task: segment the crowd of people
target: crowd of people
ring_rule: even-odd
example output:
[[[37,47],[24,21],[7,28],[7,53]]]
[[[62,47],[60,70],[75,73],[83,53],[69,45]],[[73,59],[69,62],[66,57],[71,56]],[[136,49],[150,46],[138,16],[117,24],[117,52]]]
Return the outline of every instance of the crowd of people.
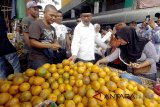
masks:
[[[93,25],[91,22],[92,16],[91,9],[87,6],[81,7],[79,18],[77,18],[77,24],[75,28],[71,29],[62,24],[63,18],[63,14],[54,7],[53,5],[49,4],[45,7],[44,11],[44,15],[43,19],[38,19],[38,10],[43,7],[38,5],[33,1],[29,1],[27,4],[28,12],[28,16],[22,19],[22,29],[25,46],[23,47],[27,50],[26,53],[26,68],[36,69],[40,66],[46,63],[59,63],[66,58],[75,62],[79,61],[88,62],[92,62],[98,65],[101,64],[107,64],[112,67],[123,70],[138,75],[154,80],[156,80],[157,76],[157,64],[159,67],[160,53],[160,13],[155,14],[158,19],[155,23],[152,19],[148,20],[144,20],[142,23],[138,24],[134,21],[128,24],[128,25],[124,22],[116,23],[112,30],[111,26],[102,26],[97,23]],[[22,72],[15,48],[12,45],[7,38],[7,30],[4,19],[1,15],[0,22],[0,51],[0,78],[6,78],[6,71],[4,67],[5,61],[8,61],[12,66],[15,72],[13,73]],[[6,45],[4,48],[4,44]]]

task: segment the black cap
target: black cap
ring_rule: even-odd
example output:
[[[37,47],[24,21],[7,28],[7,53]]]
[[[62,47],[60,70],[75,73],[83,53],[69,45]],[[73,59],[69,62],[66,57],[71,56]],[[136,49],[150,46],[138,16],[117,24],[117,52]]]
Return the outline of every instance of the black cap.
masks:
[[[92,13],[91,10],[90,6],[82,6],[80,12],[81,13]]]
[[[160,13],[156,13],[155,16],[155,17],[159,18],[157,17],[160,17]]]

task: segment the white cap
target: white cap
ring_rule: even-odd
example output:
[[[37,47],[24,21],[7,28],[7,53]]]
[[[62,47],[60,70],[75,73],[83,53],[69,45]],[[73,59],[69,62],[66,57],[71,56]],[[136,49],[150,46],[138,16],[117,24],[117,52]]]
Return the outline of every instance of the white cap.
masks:
[[[38,4],[34,1],[29,1],[26,6],[27,8],[38,7],[40,9],[43,7],[39,5],[36,5]]]

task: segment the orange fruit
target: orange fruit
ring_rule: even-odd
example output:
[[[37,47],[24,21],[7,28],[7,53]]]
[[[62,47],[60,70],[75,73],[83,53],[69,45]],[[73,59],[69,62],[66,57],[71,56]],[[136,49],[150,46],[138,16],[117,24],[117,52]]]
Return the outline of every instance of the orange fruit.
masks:
[[[82,102],[85,107],[86,107],[88,102],[88,98],[85,96],[82,98]]]
[[[83,74],[86,70],[85,67],[81,66],[79,67],[78,67],[77,71],[79,74]]]
[[[6,107],[19,103],[19,99],[17,98],[13,98],[9,100],[5,105]]]
[[[47,69],[49,69],[51,65],[48,63],[46,63],[41,66]]]
[[[65,90],[65,84],[59,84],[58,88],[60,92],[64,92]]]
[[[76,81],[76,85],[77,87],[81,87],[83,84],[83,80],[79,80],[81,79],[77,80]]]
[[[126,89],[128,84],[129,83],[121,80],[117,82],[117,86],[122,89]]]
[[[91,87],[96,91],[98,91],[100,88],[100,83],[98,81],[94,81],[91,83]]]
[[[25,73],[26,76],[31,77],[35,75],[35,70],[30,68],[26,70]]]
[[[64,59],[62,62],[63,66],[67,66],[71,64],[70,63],[71,61],[67,59]]]
[[[98,72],[99,77],[103,78],[108,74],[106,72],[102,70],[103,71]]]
[[[51,77],[51,73],[49,72],[47,72],[44,77],[45,79],[49,79],[47,78]]]
[[[11,79],[12,81],[15,75],[13,74],[11,74],[7,76],[7,80],[11,81]]]
[[[115,90],[115,94],[122,95],[126,94],[125,93],[124,90],[120,89],[122,88],[118,88]]]
[[[105,80],[102,78],[98,78],[98,81],[102,87],[103,86],[105,85]]]
[[[12,85],[9,90],[9,93],[13,95],[17,94],[19,90],[19,86],[15,85]]]
[[[64,95],[62,94],[61,94],[57,96],[57,103],[60,104],[64,103],[65,99]]]
[[[37,96],[35,95],[39,95],[40,91],[41,93],[42,87],[40,86],[33,86],[32,85],[31,90],[32,95]]]
[[[44,99],[45,99],[49,96],[50,92],[49,89],[43,89],[40,93],[40,95],[39,96]]]
[[[108,67],[103,67],[103,71],[104,71],[109,75],[111,71],[110,70]]]
[[[32,107],[32,106],[31,102],[22,102],[21,105],[21,107]]]
[[[57,96],[61,94],[61,92],[57,89],[56,88],[53,92],[53,94]]]
[[[57,101],[57,95],[53,94],[49,94],[47,99],[52,101],[55,102]]]
[[[105,82],[111,81],[110,80],[110,76],[106,75],[104,78]]]
[[[36,69],[36,75],[39,76],[45,76],[47,72],[48,72],[46,68],[42,67],[38,67],[40,68]]]
[[[93,65],[93,63],[89,62],[87,62],[86,65],[87,68],[91,68]]]
[[[88,98],[92,97],[96,94],[94,90],[92,89],[87,89],[86,95]]]
[[[51,73],[53,73],[57,72],[57,70],[56,66],[52,66],[51,64],[51,67],[47,70]]]
[[[66,86],[66,90],[64,91],[72,91],[72,86],[68,84],[66,84],[65,88]]]
[[[65,72],[64,74],[63,72],[63,79],[69,79],[69,73]]]
[[[8,92],[11,86],[12,85],[8,82],[5,82],[1,84],[0,88],[0,92],[3,93]]]
[[[22,101],[23,102],[30,101],[30,100],[32,97],[32,95],[30,91],[25,91],[23,92],[22,92],[19,98],[21,102]]]
[[[33,76],[31,78],[30,76],[29,83],[31,86],[34,82],[34,79],[37,77]]]
[[[80,66],[84,66],[84,62],[80,61],[78,63],[77,61],[77,66],[80,67]]]
[[[30,88],[30,84],[28,83],[22,83],[19,87],[19,89],[22,93],[24,91],[28,91]]]
[[[61,75],[62,74],[64,73],[64,69],[60,68],[59,68],[57,72]]]
[[[44,82],[44,84],[43,82],[41,86],[42,88],[43,89],[48,89],[49,87],[50,86],[48,82]]]
[[[72,100],[74,96],[74,92],[72,91],[66,91],[64,94],[66,100]]]
[[[63,68],[63,65],[60,63],[59,63],[55,66],[59,69]]]
[[[83,103],[79,103],[78,102],[77,107],[85,107]]]
[[[57,82],[53,82],[51,85],[51,87],[53,90],[57,89],[59,85],[58,84]]]
[[[43,98],[37,96],[37,97],[34,98],[32,102],[33,107],[34,106],[44,101]]]
[[[91,67],[91,71],[95,73],[98,73],[100,69],[97,65],[94,65]]]
[[[35,78],[33,82],[34,85],[42,85],[45,81],[46,80],[42,77],[39,77],[39,76]]]
[[[114,99],[108,99],[107,103],[108,107],[119,107],[116,100]]]
[[[88,100],[87,107],[97,107],[98,105],[97,100],[93,98],[89,98]]]
[[[117,76],[112,76],[111,75],[110,80],[116,83],[118,83],[120,80],[121,79]]]
[[[91,81],[95,81],[99,78],[98,77],[97,73],[91,73],[90,75],[90,79]]]
[[[101,86],[99,90],[99,92],[105,95],[109,93],[109,91],[107,87],[105,86]]]
[[[52,76],[56,81],[59,77],[59,74],[56,72],[52,74]]]
[[[76,107],[76,106],[73,100],[66,100],[65,103],[65,107]]]
[[[64,70],[65,72],[69,72],[70,68],[69,66],[64,66]]]
[[[13,80],[13,84],[15,85],[19,85],[23,83],[24,82],[24,78],[19,76],[17,78],[16,76]]]
[[[85,87],[82,86],[82,88],[81,86],[78,90],[78,94],[83,97],[84,95],[85,97],[86,92],[87,92]]]
[[[132,101],[128,99],[122,98],[121,98],[117,100],[117,102],[119,106],[120,107],[134,107],[134,105]]]
[[[1,98],[0,102],[0,106],[4,105],[6,103],[10,100],[10,94],[6,93],[0,93],[0,98]]]
[[[50,84],[55,81],[55,78],[53,77],[49,77],[47,80],[48,83]]]
[[[74,103],[76,104],[81,102],[82,101],[82,97],[79,95],[75,95],[73,98]]]
[[[117,88],[117,86],[115,82],[109,81],[106,83],[107,88],[111,91],[115,91]]]

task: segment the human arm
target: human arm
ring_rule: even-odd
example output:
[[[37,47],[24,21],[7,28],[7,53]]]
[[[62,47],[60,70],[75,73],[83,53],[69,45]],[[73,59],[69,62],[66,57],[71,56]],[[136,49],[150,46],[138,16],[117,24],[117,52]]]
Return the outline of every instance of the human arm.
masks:
[[[30,47],[30,44],[29,37],[28,33],[24,32],[23,34],[24,36],[24,40],[28,47]]]
[[[131,67],[134,68],[142,68],[152,64],[152,63],[156,62],[157,58],[157,54],[154,46],[151,42],[148,42],[145,46],[143,51],[147,58],[146,59],[146,60],[140,63],[131,63]],[[151,50],[153,51],[150,51]]]
[[[119,53],[119,49],[117,48],[113,53],[108,56],[107,56],[104,58],[96,62],[97,65],[106,63],[114,61],[117,57],[118,58]]]
[[[69,60],[75,61],[77,57],[80,45],[80,38],[81,36],[79,30],[78,31],[77,26],[74,31],[74,33],[71,45],[71,51],[72,55],[69,59]]]
[[[95,37],[95,41],[98,46],[105,50],[109,47],[97,37]]]

